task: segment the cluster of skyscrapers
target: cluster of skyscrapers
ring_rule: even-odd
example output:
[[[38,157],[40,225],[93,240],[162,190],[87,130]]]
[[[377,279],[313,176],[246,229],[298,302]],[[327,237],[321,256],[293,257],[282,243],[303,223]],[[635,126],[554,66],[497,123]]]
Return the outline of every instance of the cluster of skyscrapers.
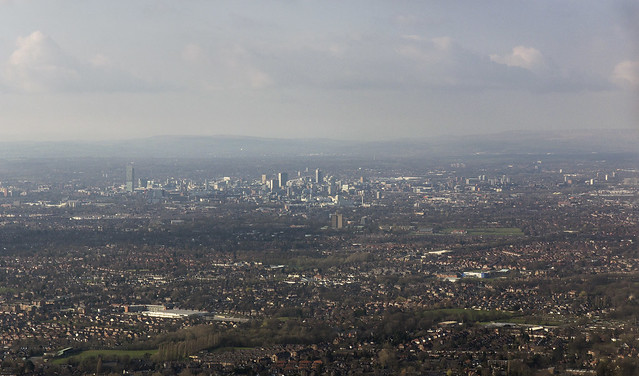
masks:
[[[287,183],[289,179],[288,177],[288,173],[284,172],[279,172],[276,178],[269,179],[269,177],[267,174],[263,174],[261,178],[263,184],[267,185],[272,191],[279,189],[285,189]]]

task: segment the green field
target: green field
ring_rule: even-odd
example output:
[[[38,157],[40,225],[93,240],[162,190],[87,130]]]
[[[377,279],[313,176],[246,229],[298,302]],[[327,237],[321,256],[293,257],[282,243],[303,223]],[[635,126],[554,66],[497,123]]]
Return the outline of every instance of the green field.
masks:
[[[110,357],[124,356],[128,356],[131,358],[143,358],[147,354],[153,355],[159,350],[155,349],[153,350],[88,350],[65,357],[61,358],[58,358],[53,361],[54,364],[65,364],[69,359],[74,358],[80,361],[86,358],[94,356],[101,356],[105,358]]]
[[[502,321],[509,322],[519,324],[532,325],[555,326],[559,326],[565,324],[566,322],[565,318],[556,316],[520,316],[518,317],[513,317],[509,319]]]
[[[520,228],[471,228],[469,229],[464,229],[467,231],[467,235],[474,235],[497,236],[523,236],[524,234]],[[463,230],[459,228],[447,228],[442,230],[442,233],[451,234],[455,230]]]

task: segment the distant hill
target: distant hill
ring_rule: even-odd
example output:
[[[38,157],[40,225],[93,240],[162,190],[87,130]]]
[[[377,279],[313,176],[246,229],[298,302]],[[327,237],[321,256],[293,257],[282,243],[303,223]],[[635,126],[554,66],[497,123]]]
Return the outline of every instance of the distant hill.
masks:
[[[549,153],[562,154],[605,153],[639,153],[639,131],[629,130],[616,130],[596,131],[531,132],[508,132],[485,135],[473,135],[407,139],[367,142],[324,139],[285,139],[230,136],[160,136],[147,138],[115,141],[24,142],[0,142],[0,159],[31,158],[119,157],[124,158],[234,158],[317,156],[386,157],[413,157],[434,155],[445,156],[460,156],[480,153],[487,154],[542,154]]]

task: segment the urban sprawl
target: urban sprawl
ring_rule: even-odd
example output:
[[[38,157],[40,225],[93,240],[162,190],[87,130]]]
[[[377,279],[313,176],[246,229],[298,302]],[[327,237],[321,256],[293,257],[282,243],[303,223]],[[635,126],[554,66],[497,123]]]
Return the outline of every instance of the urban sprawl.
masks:
[[[204,161],[79,161],[60,167],[65,161],[8,161],[0,172],[0,374],[279,375],[634,375],[639,367],[639,210],[639,174],[635,161],[613,156],[499,155],[428,161],[330,160],[322,157],[280,161],[245,161],[219,174]]]

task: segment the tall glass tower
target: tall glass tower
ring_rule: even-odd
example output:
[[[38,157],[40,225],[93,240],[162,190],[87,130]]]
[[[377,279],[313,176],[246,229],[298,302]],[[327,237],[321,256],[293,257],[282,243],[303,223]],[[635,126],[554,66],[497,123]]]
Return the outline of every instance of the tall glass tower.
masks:
[[[126,167],[126,191],[129,192],[133,192],[135,188],[135,180],[134,169],[133,164],[128,164]]]

